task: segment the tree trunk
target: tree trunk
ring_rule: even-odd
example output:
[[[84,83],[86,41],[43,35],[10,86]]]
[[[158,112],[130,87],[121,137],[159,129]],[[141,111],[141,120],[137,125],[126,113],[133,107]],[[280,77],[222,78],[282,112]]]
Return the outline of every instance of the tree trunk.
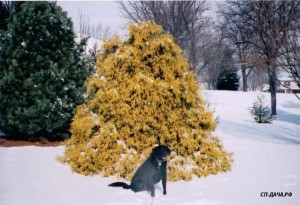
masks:
[[[241,69],[242,71],[243,88],[243,92],[247,92],[248,87],[247,84],[247,79],[246,70],[246,66],[244,65],[243,64]]]
[[[276,92],[277,88],[276,79],[277,79],[276,72],[276,68],[273,64],[269,65],[268,73],[269,77],[269,88],[271,95],[271,109],[272,115],[277,115],[277,111],[276,109],[277,105]]]

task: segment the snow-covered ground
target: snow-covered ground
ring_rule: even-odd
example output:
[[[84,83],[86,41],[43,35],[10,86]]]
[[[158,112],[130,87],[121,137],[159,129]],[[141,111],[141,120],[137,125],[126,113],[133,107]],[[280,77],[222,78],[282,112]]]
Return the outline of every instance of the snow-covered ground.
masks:
[[[196,178],[189,182],[171,182],[167,184],[167,195],[163,196],[161,185],[157,185],[156,196],[153,200],[148,192],[135,193],[119,188],[113,188],[106,186],[117,179],[111,178],[105,178],[98,176],[88,177],[73,173],[67,165],[61,164],[57,161],[57,157],[63,153],[65,147],[49,147],[45,148],[29,146],[29,147],[0,148],[0,205],[129,205],[133,204],[174,205],[281,205],[297,205],[300,201],[300,103],[293,94],[278,94],[278,117],[272,124],[260,125],[255,123],[249,113],[248,109],[256,98],[257,93],[251,93],[220,91],[205,91],[201,94],[206,98],[220,120],[216,133],[223,141],[226,149],[234,153],[234,163],[231,172],[200,178]],[[284,197],[286,193],[293,195]]]

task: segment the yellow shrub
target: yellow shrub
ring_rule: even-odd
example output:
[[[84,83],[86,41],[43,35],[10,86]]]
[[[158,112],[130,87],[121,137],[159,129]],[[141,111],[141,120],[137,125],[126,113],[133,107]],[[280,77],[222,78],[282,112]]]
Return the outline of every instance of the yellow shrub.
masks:
[[[169,160],[169,180],[191,180],[193,175],[204,176],[230,170],[231,164],[231,155],[224,150],[220,141],[211,134],[216,126],[212,113],[208,110],[204,100],[198,95],[199,87],[192,72],[188,70],[189,66],[180,49],[174,42],[171,36],[164,33],[161,27],[150,22],[130,25],[128,40],[122,41],[117,37],[105,43],[98,57],[96,73],[88,78],[86,85],[88,98],[87,102],[77,108],[71,127],[72,136],[66,144],[65,154],[61,157],[61,161],[68,163],[74,171],[87,175],[94,174],[113,175],[129,179],[133,176],[134,172],[150,153],[155,144],[166,144],[173,152]]]

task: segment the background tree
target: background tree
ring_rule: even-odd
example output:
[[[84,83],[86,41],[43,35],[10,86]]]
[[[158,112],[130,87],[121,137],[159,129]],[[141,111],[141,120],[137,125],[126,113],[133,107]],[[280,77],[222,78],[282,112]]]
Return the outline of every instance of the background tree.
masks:
[[[300,21],[299,24],[295,26],[295,30],[291,31],[289,36],[287,36],[286,43],[284,46],[283,50],[283,54],[281,60],[281,65],[287,73],[289,73],[293,80],[297,83],[298,87],[300,87]]]
[[[82,12],[82,10],[80,10],[78,11],[79,21],[79,28],[78,32],[84,37],[92,37],[103,41],[108,39],[112,37],[112,33],[110,27],[104,26],[101,24],[91,24],[89,18],[86,18]]]
[[[239,87],[239,78],[237,72],[237,70],[232,70],[226,69],[221,72],[220,73],[217,80],[217,86],[216,84],[217,90],[228,90],[237,91]]]
[[[226,2],[228,9],[224,12],[230,13],[231,19],[237,19],[247,32],[252,45],[254,45],[264,60],[268,72],[269,82],[269,90],[271,94],[271,107],[272,115],[276,115],[276,92],[278,65],[278,60],[282,53],[282,48],[285,43],[286,37],[294,24],[299,21],[298,17],[300,2],[292,1],[283,1],[278,0],[274,1],[232,1]]]
[[[139,165],[149,154],[156,144],[167,145],[173,152],[169,161],[169,180],[190,180],[193,175],[204,176],[230,170],[231,162],[230,154],[225,151],[217,137],[213,136],[212,132],[216,126],[212,113],[208,110],[204,100],[199,95],[199,88],[193,73],[188,70],[188,63],[184,58],[180,49],[173,41],[171,36],[164,33],[162,27],[152,23],[142,23],[129,26],[129,37],[123,42],[117,37],[105,43],[98,57],[96,74],[89,77],[87,81],[87,102],[77,107],[71,128],[72,136],[67,143],[65,153],[61,160],[69,164],[74,171],[87,175],[100,173],[105,176],[116,175],[129,179]]]
[[[215,38],[219,39],[219,43],[213,46],[214,50],[214,53],[201,74],[201,82],[203,82],[207,84],[207,88],[210,89],[217,89],[218,76],[219,78],[220,74],[220,73],[224,72],[224,70],[234,70],[233,51],[225,41],[223,41],[221,37],[217,37]]]
[[[0,129],[9,135],[31,137],[36,138],[40,136],[46,136],[52,139],[58,135],[58,131],[63,133],[67,132],[69,125],[75,106],[83,102],[83,95],[84,91],[83,84],[89,72],[84,64],[82,53],[83,49],[83,45],[77,45],[74,40],[73,26],[71,21],[58,5],[53,2],[27,2],[22,5],[22,10],[14,15],[10,19],[7,32],[5,34],[5,40],[1,42],[0,51],[0,68],[1,72],[0,85],[0,89],[1,93],[0,98],[1,103],[0,108]]]
[[[241,71],[243,90],[245,93],[248,89],[248,84],[247,80],[252,71],[254,67],[253,64],[256,58],[253,58],[254,50],[250,40],[251,34],[244,26],[242,21],[241,21],[239,16],[235,16],[231,6],[231,4],[223,3],[218,5],[219,12],[222,20],[219,20],[219,29],[221,30],[223,38],[228,40],[231,46],[234,47],[235,53],[237,60],[235,64],[239,67]]]
[[[254,91],[258,91],[256,90],[263,91],[268,91],[268,74],[266,70],[267,69],[262,69],[259,67],[254,66],[252,71],[248,77],[248,86],[249,90]]]
[[[94,70],[96,66],[97,56],[101,46],[102,42],[112,37],[113,36],[110,27],[106,27],[101,24],[90,24],[90,22],[89,18],[86,18],[82,12],[82,10],[79,10],[78,13],[79,19],[79,23],[78,28],[79,26],[77,37],[79,40],[83,39],[87,40],[87,44],[89,45],[89,48],[85,48],[87,54],[86,58],[89,59],[90,62]]]

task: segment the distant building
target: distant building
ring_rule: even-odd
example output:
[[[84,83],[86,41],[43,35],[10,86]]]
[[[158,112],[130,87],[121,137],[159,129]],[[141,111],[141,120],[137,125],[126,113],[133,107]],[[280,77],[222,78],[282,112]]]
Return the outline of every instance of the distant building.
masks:
[[[277,92],[280,93],[300,93],[300,89],[297,84],[292,78],[286,77],[287,78],[282,78],[278,79]]]

